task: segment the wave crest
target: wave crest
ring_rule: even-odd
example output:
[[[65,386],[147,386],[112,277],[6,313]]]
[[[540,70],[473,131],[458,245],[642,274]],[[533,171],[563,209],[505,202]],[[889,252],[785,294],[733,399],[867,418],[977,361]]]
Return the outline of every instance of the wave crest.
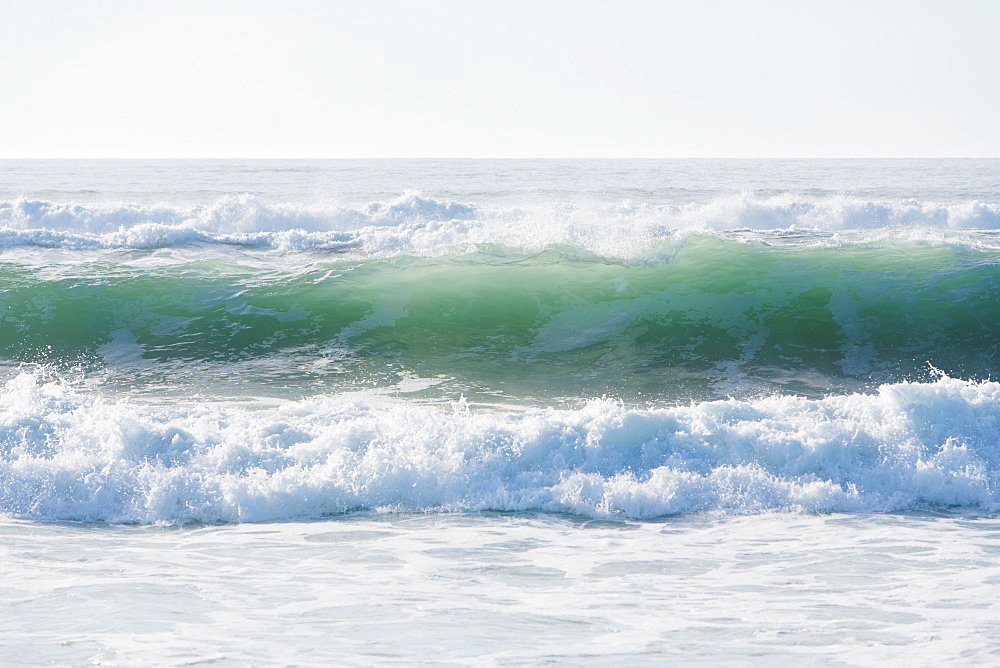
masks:
[[[862,233],[890,229],[894,235],[918,233],[945,243],[972,243],[996,246],[995,240],[960,235],[961,231],[1000,230],[1000,207],[976,201],[948,204],[908,200],[892,202],[840,197],[804,201],[787,195],[767,198],[745,193],[698,204],[567,203],[486,207],[425,197],[412,191],[388,202],[373,202],[358,208],[267,203],[249,194],[227,196],[211,205],[190,207],[146,206],[131,203],[65,204],[23,199],[0,202],[0,247],[11,248],[30,245],[71,249],[144,249],[197,244],[217,244],[288,251],[307,250],[351,250],[367,255],[434,252],[455,247],[490,244],[530,250],[562,244],[607,257],[639,258],[657,254],[659,245],[679,233],[755,232],[765,239],[781,232],[787,237],[812,232],[832,244],[868,242],[871,235]],[[832,237],[849,231],[857,234]]]

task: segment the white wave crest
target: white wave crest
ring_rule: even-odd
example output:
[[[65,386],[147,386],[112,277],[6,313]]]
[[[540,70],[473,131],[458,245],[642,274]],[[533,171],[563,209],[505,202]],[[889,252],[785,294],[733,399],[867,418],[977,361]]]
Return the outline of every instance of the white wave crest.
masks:
[[[402,253],[433,253],[449,249],[491,244],[530,251],[561,244],[606,257],[636,259],[662,254],[663,242],[672,242],[679,233],[712,233],[755,232],[762,238],[779,233],[814,233],[837,236],[832,243],[864,243],[887,230],[895,237],[920,236],[920,240],[998,247],[993,236],[973,233],[1000,229],[1000,208],[975,201],[947,205],[916,201],[880,202],[837,197],[805,202],[788,196],[762,198],[749,194],[721,197],[704,204],[542,204],[486,207],[428,198],[411,191],[390,202],[374,202],[359,208],[268,204],[250,195],[228,196],[210,205],[185,208],[131,204],[66,204],[20,199],[0,203],[0,248],[9,249],[30,246],[74,250],[147,249],[209,244],[287,251],[329,250],[381,256]]]
[[[80,204],[65,204],[23,199],[0,202],[0,226],[12,230],[46,230],[95,235],[108,234],[135,227],[153,225],[189,228],[205,232],[226,234],[237,233],[278,232],[290,230],[323,231],[355,230],[370,226],[408,224],[432,221],[467,219],[475,214],[475,207],[450,201],[440,202],[407,190],[402,196],[388,203],[373,202],[361,208],[304,206],[293,204],[267,204],[248,194],[225,197],[211,205],[190,207],[146,206],[132,203]]]
[[[637,410],[606,400],[593,400],[580,409],[509,413],[471,411],[462,401],[449,410],[364,395],[325,396],[254,410],[227,405],[191,407],[143,406],[82,395],[63,384],[23,373],[9,382],[0,398],[0,513],[22,518],[154,523],[281,520],[369,509],[421,511],[442,510],[539,510],[637,518],[705,511],[748,513],[767,511],[886,511],[941,506],[1000,507],[1000,383],[974,383],[943,377],[934,382],[884,385],[877,392],[812,400],[783,396],[756,401],[718,401],[683,407]]]

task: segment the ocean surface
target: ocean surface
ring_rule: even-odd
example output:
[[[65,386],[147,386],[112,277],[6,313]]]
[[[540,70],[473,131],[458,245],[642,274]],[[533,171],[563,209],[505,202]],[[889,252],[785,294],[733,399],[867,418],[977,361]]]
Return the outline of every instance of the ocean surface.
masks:
[[[1000,655],[1000,160],[442,160],[220,161],[0,161],[0,665],[491,664],[996,665]]]

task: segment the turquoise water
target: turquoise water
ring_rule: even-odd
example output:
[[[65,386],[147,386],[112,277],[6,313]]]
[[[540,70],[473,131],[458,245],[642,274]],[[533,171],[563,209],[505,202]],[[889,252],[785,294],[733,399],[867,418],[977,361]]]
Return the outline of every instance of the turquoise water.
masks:
[[[530,253],[516,249],[474,246],[427,257],[400,255],[385,258],[341,259],[334,252],[306,254],[295,268],[267,268],[217,259],[194,259],[150,268],[117,251],[66,266],[7,264],[0,268],[0,355],[8,362],[97,369],[135,357],[115,374],[131,388],[161,388],[169,383],[220,398],[246,380],[262,395],[296,399],[318,393],[390,387],[415,376],[433,382],[420,397],[518,403],[546,402],[566,406],[598,396],[661,404],[778,392],[814,397],[874,387],[879,383],[928,379],[930,366],[960,378],[987,379],[996,368],[1000,313],[993,297],[1000,272],[1000,250],[965,245],[891,240],[812,243],[792,234],[751,241],[696,235],[665,239],[642,262],[603,257],[561,246]]]

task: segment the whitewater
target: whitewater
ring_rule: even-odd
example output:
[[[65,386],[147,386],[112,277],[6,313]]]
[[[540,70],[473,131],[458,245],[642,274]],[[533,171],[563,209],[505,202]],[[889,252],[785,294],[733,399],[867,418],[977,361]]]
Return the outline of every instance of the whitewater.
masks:
[[[1000,652],[1000,522],[1000,304],[1000,160],[513,160],[221,161],[0,161],[0,601],[0,662],[12,664],[341,663],[566,664],[993,663]]]

